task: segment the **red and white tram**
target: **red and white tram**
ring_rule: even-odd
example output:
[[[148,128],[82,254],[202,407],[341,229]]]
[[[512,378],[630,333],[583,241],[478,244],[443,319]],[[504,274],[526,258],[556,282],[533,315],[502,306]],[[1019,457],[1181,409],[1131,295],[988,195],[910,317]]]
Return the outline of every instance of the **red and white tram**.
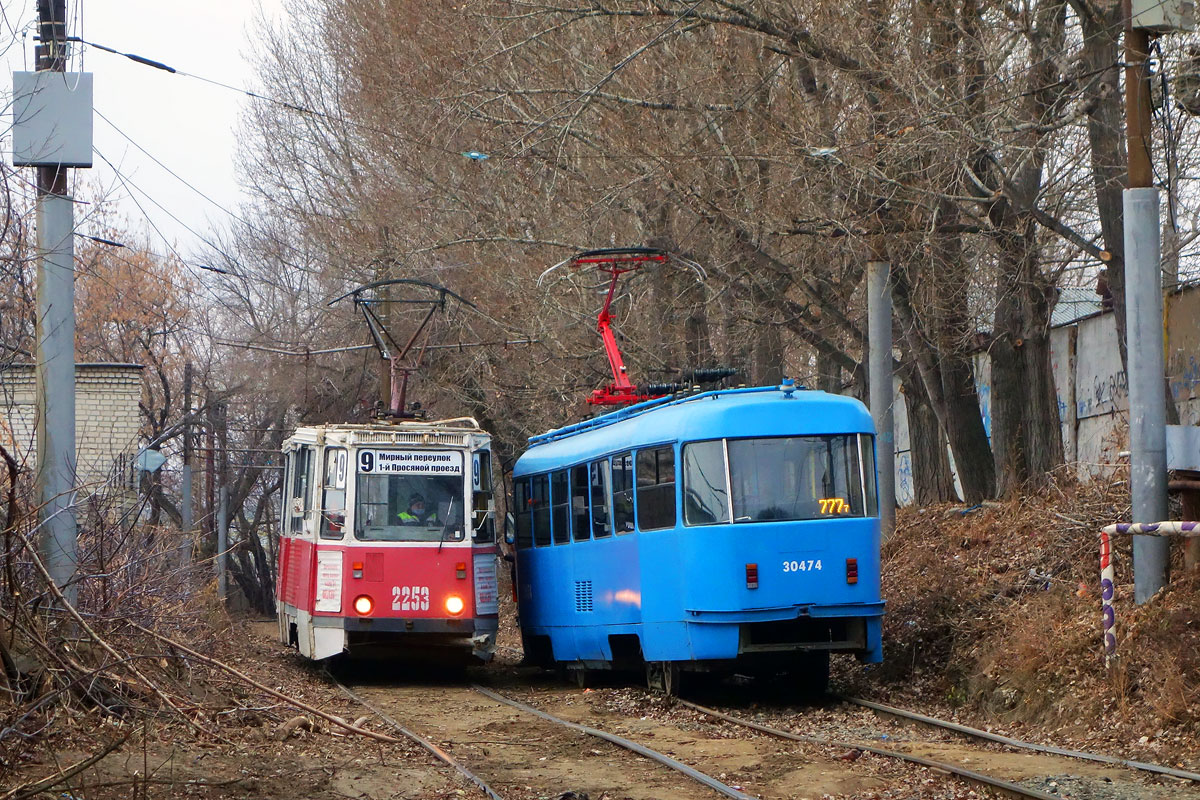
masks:
[[[444,657],[461,663],[491,658],[498,628],[497,553],[491,483],[490,437],[471,417],[428,422],[410,420],[364,425],[328,425],[299,428],[283,445],[286,461],[277,600],[280,639],[311,659],[380,649],[423,657]]]

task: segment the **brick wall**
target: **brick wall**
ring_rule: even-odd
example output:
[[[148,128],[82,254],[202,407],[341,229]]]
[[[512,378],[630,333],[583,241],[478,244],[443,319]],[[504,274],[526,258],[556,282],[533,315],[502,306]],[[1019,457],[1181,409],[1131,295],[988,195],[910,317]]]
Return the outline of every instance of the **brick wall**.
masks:
[[[142,393],[142,366],[126,364],[84,364],[76,364],[76,424],[77,468],[80,483],[85,486],[101,484],[113,474],[114,468],[121,468],[127,476],[129,464],[138,451],[138,435],[140,426],[139,403]],[[0,368],[0,441],[33,475],[36,470],[36,409],[34,368],[30,365],[14,365]]]

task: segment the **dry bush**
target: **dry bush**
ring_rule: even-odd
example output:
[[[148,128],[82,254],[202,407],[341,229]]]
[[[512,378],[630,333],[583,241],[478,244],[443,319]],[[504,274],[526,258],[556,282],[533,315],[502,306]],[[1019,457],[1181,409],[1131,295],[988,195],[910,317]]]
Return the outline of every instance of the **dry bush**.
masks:
[[[1120,708],[1137,709],[1130,717],[1152,734],[1169,726],[1197,726],[1200,714],[1193,691],[1200,679],[1200,573],[1183,573],[1177,547],[1173,581],[1150,604],[1133,606],[1131,544],[1127,537],[1115,540],[1118,577],[1117,616],[1120,662],[1110,674],[1105,668],[1101,648],[1098,548],[1099,528],[1128,516],[1128,488],[1122,480],[1080,484],[1063,471],[1045,490],[1008,501],[965,509],[960,505],[901,510],[896,534],[884,548],[885,664],[869,672],[892,698],[917,693],[967,707],[986,718],[1064,728],[1091,723]]]
[[[89,753],[98,760],[114,752],[135,732],[139,738],[173,741],[190,738],[207,747],[246,738],[247,729],[282,723],[299,709],[341,728],[387,741],[393,740],[351,726],[273,687],[260,682],[229,665],[243,660],[244,648],[231,634],[231,622],[214,592],[209,561],[180,565],[178,535],[137,523],[138,511],[119,490],[106,502],[94,499],[77,511],[80,522],[79,567],[74,585],[78,598],[71,604],[51,581],[34,546],[40,532],[28,485],[15,469],[0,476],[0,542],[4,549],[0,574],[0,786],[15,788],[0,794],[3,799],[31,797],[73,780],[72,767],[56,755],[67,750]],[[32,763],[53,764],[58,773],[32,780],[23,768]],[[91,767],[86,757],[74,766]]]

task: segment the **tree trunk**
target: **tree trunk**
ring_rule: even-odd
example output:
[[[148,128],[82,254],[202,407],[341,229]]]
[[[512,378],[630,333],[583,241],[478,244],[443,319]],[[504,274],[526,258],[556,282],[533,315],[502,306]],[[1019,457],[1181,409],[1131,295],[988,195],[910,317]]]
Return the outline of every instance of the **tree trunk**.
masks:
[[[908,277],[908,269],[920,277],[921,264],[903,265],[893,272],[894,285],[893,302],[910,355],[914,359],[932,406],[947,437],[965,500],[975,503],[995,495],[995,471],[990,444],[983,424],[970,351],[974,336],[973,323],[966,308],[970,275],[958,237],[944,236],[931,240],[932,264],[937,267],[936,275],[925,275],[926,315],[920,318],[914,310],[912,281]],[[936,224],[953,224],[959,221],[960,211],[953,202],[942,200],[935,218]]]
[[[957,496],[944,436],[919,376],[914,375],[904,380],[904,393],[907,415],[914,501],[918,505],[925,505],[956,500]]]
[[[1122,30],[1122,4],[1117,0],[1105,0],[1091,5],[1096,15],[1081,15],[1083,34],[1082,58],[1086,75],[1090,75],[1087,93],[1096,105],[1086,119],[1090,150],[1092,180],[1095,191],[1099,222],[1105,250],[1113,255],[1106,268],[1107,286],[1115,318],[1122,368],[1127,370],[1127,350],[1125,304],[1123,222],[1123,191],[1126,185],[1127,169],[1124,130],[1123,97],[1121,92],[1119,35]]]
[[[994,318],[994,339],[989,351],[991,358],[991,434],[998,493],[1007,496],[1019,491],[1030,482],[1039,482],[1063,460],[1060,424],[1050,353],[1050,319],[1053,287],[1041,275],[1033,220],[1026,218],[1022,235],[1001,237],[1002,274],[1006,276]]]
[[[816,355],[817,389],[835,394],[841,390],[841,370],[836,360],[826,351],[818,349]]]

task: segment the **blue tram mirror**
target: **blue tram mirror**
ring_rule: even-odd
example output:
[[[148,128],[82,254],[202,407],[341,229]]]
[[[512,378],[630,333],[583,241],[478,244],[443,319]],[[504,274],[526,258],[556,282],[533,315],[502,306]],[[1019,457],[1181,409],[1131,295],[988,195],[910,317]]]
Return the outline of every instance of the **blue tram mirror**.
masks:
[[[510,545],[515,542],[515,516],[510,512],[505,515],[504,534],[505,542]]]

